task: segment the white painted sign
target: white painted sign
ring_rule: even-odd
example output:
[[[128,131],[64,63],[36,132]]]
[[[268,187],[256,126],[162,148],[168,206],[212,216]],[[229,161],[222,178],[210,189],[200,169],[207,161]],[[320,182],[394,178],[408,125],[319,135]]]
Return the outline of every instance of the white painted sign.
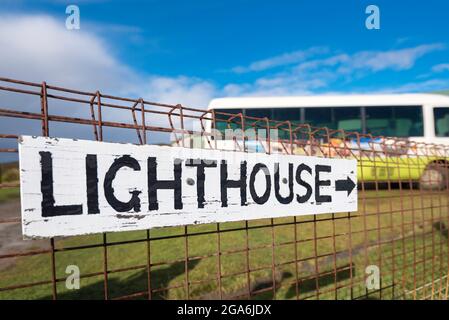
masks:
[[[35,238],[77,235],[102,232],[140,230],[158,227],[282,217],[300,215],[357,211],[356,160],[333,159],[292,155],[249,153],[149,145],[141,146],[137,145],[26,136],[21,136],[19,142],[20,168],[21,178],[22,224],[24,238]]]

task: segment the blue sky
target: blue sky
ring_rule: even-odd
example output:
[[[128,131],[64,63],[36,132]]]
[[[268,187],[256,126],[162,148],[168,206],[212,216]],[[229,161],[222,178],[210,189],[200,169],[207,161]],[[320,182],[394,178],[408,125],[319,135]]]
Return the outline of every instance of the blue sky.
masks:
[[[2,0],[0,4],[0,75],[34,81],[45,81],[85,89],[97,89],[132,96],[139,96],[163,102],[205,106],[211,98],[224,96],[391,92],[419,92],[449,89],[449,32],[447,27],[448,1],[441,0],[413,1],[255,1],[251,0],[231,1],[70,1],[23,1]],[[65,9],[68,4],[76,4],[80,8],[81,30],[67,30],[65,26]],[[366,8],[370,3],[380,7],[380,30],[365,29]]]

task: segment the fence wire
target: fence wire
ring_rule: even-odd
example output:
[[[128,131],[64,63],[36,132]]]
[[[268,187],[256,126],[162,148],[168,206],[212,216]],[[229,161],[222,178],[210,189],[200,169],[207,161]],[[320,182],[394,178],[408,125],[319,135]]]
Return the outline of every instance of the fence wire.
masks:
[[[309,125],[247,116],[241,113],[221,112],[119,97],[93,92],[74,90],[50,85],[0,78],[0,299],[422,299],[447,299],[449,290],[448,173],[449,146],[415,142],[408,140],[313,127]],[[308,155],[332,158],[350,158],[358,160],[358,211],[223,223],[164,228],[142,231],[111,233],[30,241],[21,240],[19,199],[1,202],[3,198],[18,196],[19,183],[7,173],[16,168],[18,137],[23,134],[142,144],[171,143],[178,146],[233,150],[253,152],[245,133],[248,128],[279,132],[279,139],[275,141],[268,135],[254,138],[263,152]],[[70,277],[68,266],[77,266],[80,271],[80,288],[72,290],[67,284]],[[242,129],[229,141],[220,140],[215,132],[225,129]],[[379,283],[369,286],[376,269],[380,272]]]

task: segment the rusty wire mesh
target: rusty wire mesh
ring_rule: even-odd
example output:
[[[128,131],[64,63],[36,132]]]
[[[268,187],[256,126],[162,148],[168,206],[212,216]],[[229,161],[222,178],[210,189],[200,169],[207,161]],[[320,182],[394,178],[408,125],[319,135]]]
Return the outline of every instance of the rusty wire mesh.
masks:
[[[17,213],[19,207],[0,202],[0,299],[231,299],[447,299],[449,290],[448,187],[447,163],[449,146],[417,143],[403,139],[380,137],[292,123],[193,108],[111,96],[97,92],[85,92],[47,85],[0,78],[0,154],[2,163],[17,161],[17,137],[22,134],[140,143],[162,143],[171,134],[175,145],[190,146],[189,134],[201,134],[203,148],[221,148],[206,125],[245,129],[249,127],[279,130],[281,139],[275,144],[267,137],[261,144],[267,153],[276,152],[338,158],[356,158],[358,162],[358,191],[359,211],[350,213],[338,213],[178,227],[33,241],[20,241],[20,218]],[[445,178],[438,188],[423,188],[412,173],[423,172],[429,168],[436,169]],[[66,289],[67,265],[78,265],[81,272],[81,287],[77,290]],[[380,289],[366,287],[366,267],[375,265],[380,269]],[[247,152],[245,137],[236,137],[232,144],[234,149]],[[0,191],[17,190],[19,183],[0,181]]]

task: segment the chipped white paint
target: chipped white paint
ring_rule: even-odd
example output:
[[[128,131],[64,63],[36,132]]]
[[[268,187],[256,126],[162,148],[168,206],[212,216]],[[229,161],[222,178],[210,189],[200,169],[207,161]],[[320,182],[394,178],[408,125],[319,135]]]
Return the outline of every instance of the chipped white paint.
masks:
[[[140,146],[136,145],[38,137],[22,136],[19,143],[23,238],[39,238],[77,235],[102,232],[140,230],[158,227],[245,220],[337,212],[357,211],[357,187],[353,188],[352,181],[356,182],[356,160],[335,159],[290,155],[269,155],[258,153],[247,153],[150,145]],[[181,168],[181,181],[182,209],[174,209],[174,190],[157,190],[159,209],[149,210],[148,177],[148,157],[157,157],[157,180],[174,180],[174,159],[182,159]],[[82,213],[75,215],[43,216],[43,191],[41,187],[42,173],[40,152],[51,152],[52,164],[54,206],[81,205]],[[125,166],[118,171],[112,183],[114,195],[120,202],[129,202],[132,191],[139,191],[140,210],[131,209],[125,212],[117,212],[106,199],[104,185],[105,175],[115,160],[127,154],[138,161],[140,168],[139,172]],[[246,205],[241,205],[240,188],[228,188],[228,206],[224,208],[221,199],[221,181],[220,164],[223,159],[227,162],[228,179],[237,181],[240,177],[241,161],[247,161],[247,200]],[[250,174],[257,163],[265,164],[270,173],[271,186],[267,200],[262,204],[256,204],[250,191]],[[98,189],[98,214],[87,214],[88,209],[86,178],[86,158],[88,154],[97,156]],[[205,168],[204,208],[199,207],[197,195],[197,167],[186,167],[185,162],[188,158],[217,160],[217,167]],[[293,198],[289,203],[281,204],[275,195],[274,167],[278,162],[280,175],[279,194],[284,197],[289,196],[288,171],[289,162],[293,165]],[[329,180],[331,184],[318,186],[319,194],[331,196],[331,202],[316,203],[316,165],[330,166],[331,172],[320,172],[319,180]],[[266,190],[266,177],[263,171],[259,171],[255,176],[253,191],[260,197]],[[299,178],[303,183],[298,183],[296,175],[297,167],[302,164],[307,165],[313,172],[302,171]],[[304,184],[310,185],[312,193],[307,201],[302,203],[297,202],[297,196],[305,196],[307,189]]]

